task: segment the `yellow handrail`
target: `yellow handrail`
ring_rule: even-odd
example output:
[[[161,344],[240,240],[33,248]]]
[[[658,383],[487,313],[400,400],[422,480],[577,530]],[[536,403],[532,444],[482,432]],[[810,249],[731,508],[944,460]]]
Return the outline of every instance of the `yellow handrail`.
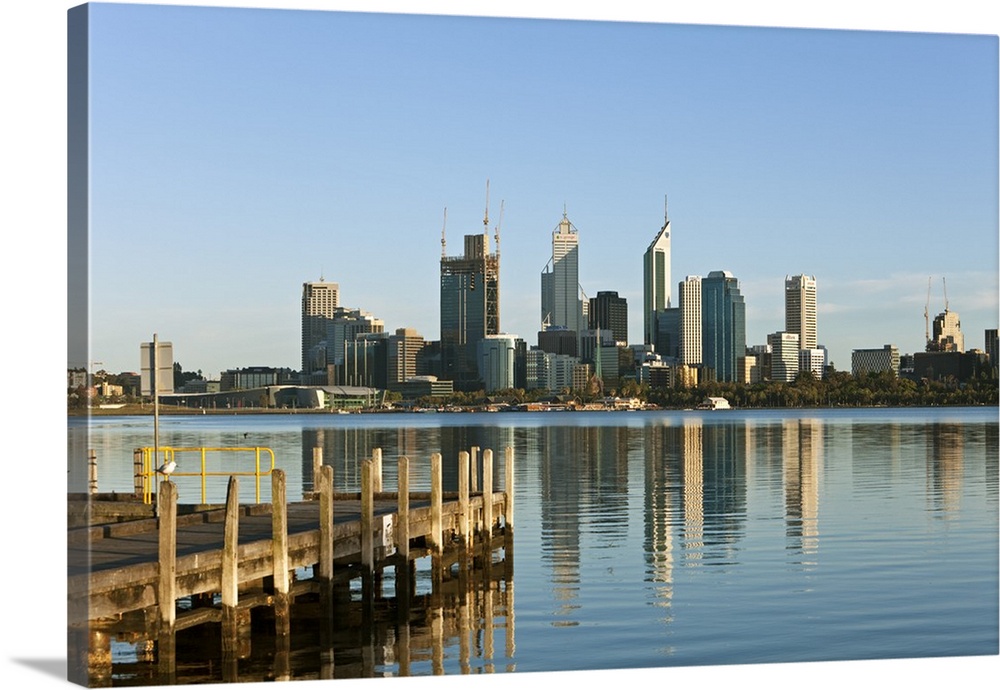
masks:
[[[264,447],[167,447],[162,446],[158,448],[162,456],[162,464],[172,461],[176,462],[176,454],[181,453],[190,453],[195,452],[200,454],[200,472],[189,472],[173,471],[169,476],[201,476],[201,503],[207,503],[207,478],[211,476],[255,476],[256,502],[260,503],[260,478],[271,473],[275,467],[275,456],[272,449]],[[254,452],[254,471],[230,472],[208,472],[207,467],[207,455],[211,452],[231,453],[238,452]],[[151,504],[153,500],[155,479],[157,475],[157,460],[154,456],[154,449],[150,447],[141,447],[142,459],[143,501],[147,504]],[[265,471],[261,471],[261,452],[266,452],[270,457],[270,467]]]

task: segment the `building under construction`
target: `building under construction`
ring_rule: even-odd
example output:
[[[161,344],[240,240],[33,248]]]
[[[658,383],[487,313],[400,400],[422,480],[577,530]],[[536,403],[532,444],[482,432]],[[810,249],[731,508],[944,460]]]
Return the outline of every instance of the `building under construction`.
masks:
[[[446,256],[444,232],[442,230],[442,255],[440,265],[440,314],[441,370],[442,378],[452,380],[456,391],[469,391],[482,389],[477,363],[477,346],[486,336],[500,334],[499,307],[499,224],[496,229],[495,249],[491,254],[488,232],[488,209],[483,233],[464,236],[464,253],[460,256]]]

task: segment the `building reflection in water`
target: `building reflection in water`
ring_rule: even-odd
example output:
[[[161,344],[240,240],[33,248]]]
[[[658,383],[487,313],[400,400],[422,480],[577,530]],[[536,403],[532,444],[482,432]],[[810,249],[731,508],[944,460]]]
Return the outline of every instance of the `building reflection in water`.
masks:
[[[782,426],[782,469],[785,499],[786,537],[789,549],[804,555],[815,555],[819,547],[819,478],[821,474],[823,451],[823,427],[821,422],[811,419],[785,420]],[[815,560],[804,563],[815,566]]]
[[[927,452],[927,495],[934,515],[946,518],[957,517],[961,501],[963,476],[964,434],[962,425],[945,423],[935,423],[928,427],[926,444]]]

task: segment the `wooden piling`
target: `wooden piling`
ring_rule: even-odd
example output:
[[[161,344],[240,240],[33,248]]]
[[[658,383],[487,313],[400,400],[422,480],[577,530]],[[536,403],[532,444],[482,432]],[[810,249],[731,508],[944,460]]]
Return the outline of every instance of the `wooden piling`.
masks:
[[[409,531],[409,512],[410,508],[409,491],[409,458],[401,455],[398,460],[398,494],[397,523],[395,527],[396,547],[397,551],[404,565],[409,559],[410,536]]]
[[[470,457],[469,453],[462,450],[459,454],[458,481],[459,505],[459,536],[463,546],[468,546],[470,501],[469,498],[469,471]]]
[[[431,547],[439,554],[443,548],[442,521],[443,502],[442,497],[442,457],[440,453],[433,453],[431,457],[431,528],[428,537]]]
[[[373,540],[375,463],[373,459],[367,459],[362,462],[361,473],[361,532],[360,536],[361,544],[361,559],[364,570],[370,577],[374,571],[374,545]]]
[[[383,461],[381,448],[373,448],[372,465],[372,485],[374,493],[379,493],[383,491]]]
[[[494,518],[493,515],[493,484],[492,480],[493,464],[493,451],[489,449],[484,450],[482,459],[483,465],[483,526],[487,549],[486,554],[489,558],[489,541],[492,535]]]
[[[158,594],[159,621],[161,632],[172,633],[176,622],[176,556],[177,534],[177,494],[176,485],[168,480],[161,483],[159,489],[159,500],[160,510],[158,528],[158,557],[159,561]]]
[[[470,452],[470,469],[471,473],[470,482],[470,490],[473,494],[479,491],[478,466],[479,448],[478,446],[472,446]]]
[[[221,602],[224,609],[237,607],[238,602],[238,575],[237,571],[238,555],[239,503],[238,491],[239,479],[235,476],[231,476],[228,485],[224,527],[224,540],[222,562]]]
[[[327,464],[320,467],[319,478],[319,527],[320,531],[319,560],[316,571],[317,577],[328,582],[333,580],[333,529],[334,517],[333,494],[333,468]]]
[[[504,517],[505,527],[508,530],[512,529],[514,520],[514,460],[513,449],[508,446],[505,450],[505,513]]]
[[[272,482],[272,550],[274,598],[276,633],[279,637],[286,636],[290,633],[290,612],[289,589],[290,585],[288,547],[288,519],[287,510],[286,477],[284,470],[274,469],[271,474]]]

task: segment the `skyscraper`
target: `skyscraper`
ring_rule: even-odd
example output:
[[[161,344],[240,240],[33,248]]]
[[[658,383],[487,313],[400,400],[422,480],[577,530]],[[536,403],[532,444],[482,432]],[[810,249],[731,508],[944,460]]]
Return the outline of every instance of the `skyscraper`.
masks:
[[[541,287],[542,321],[543,327],[563,327],[578,334],[587,327],[583,319],[584,312],[579,289],[579,268],[578,231],[568,219],[565,210],[562,219],[552,234],[552,255],[541,276]]]
[[[745,306],[744,299],[739,290],[737,279],[728,271],[714,271],[701,281],[702,291],[702,339],[703,365],[714,369],[717,381],[735,381],[737,373],[737,359],[745,354],[746,347],[745,324]]]
[[[490,254],[488,233],[464,236],[464,255],[455,257],[445,256],[443,246],[440,267],[440,306],[442,377],[454,381],[455,390],[475,390],[481,387],[478,371],[477,345],[485,336],[499,334],[499,250]]]
[[[308,372],[312,369],[309,365],[309,353],[311,349],[327,339],[327,325],[334,316],[336,309],[339,305],[339,284],[325,282],[322,277],[319,282],[303,282],[301,313],[301,366],[303,372]]]
[[[658,332],[657,322],[659,313],[671,306],[670,237],[670,222],[668,218],[665,199],[664,223],[657,235],[647,249],[643,257],[643,280],[644,344],[655,346]]]
[[[816,280],[814,276],[797,275],[785,278],[785,332],[798,334],[799,338],[799,350],[817,349],[817,321]]]
[[[702,292],[700,276],[688,276],[678,284],[679,292],[680,326],[679,358],[683,364],[694,365],[702,363]]]
[[[615,342],[623,346],[628,345],[628,310],[626,298],[620,297],[617,292],[606,291],[599,291],[596,297],[590,299],[590,307],[588,313],[589,327],[592,331],[598,329],[611,332]]]

